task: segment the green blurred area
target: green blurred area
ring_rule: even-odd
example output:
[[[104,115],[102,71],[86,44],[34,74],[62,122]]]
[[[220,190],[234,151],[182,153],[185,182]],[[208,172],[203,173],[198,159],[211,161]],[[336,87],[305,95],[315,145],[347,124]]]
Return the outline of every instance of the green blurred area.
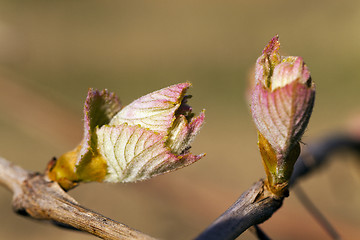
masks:
[[[80,203],[103,214],[153,236],[163,239],[192,239],[231,204],[243,191],[264,175],[256,143],[256,132],[250,116],[246,100],[246,85],[255,61],[266,44],[276,34],[280,35],[282,55],[302,56],[309,67],[317,87],[315,109],[303,141],[308,143],[331,133],[346,130],[348,120],[360,110],[359,102],[360,76],[360,2],[348,0],[337,1],[152,1],[18,1],[0,1],[0,155],[30,170],[42,171],[51,158],[71,149],[80,141],[82,134],[82,106],[89,87],[106,88],[117,93],[124,105],[147,93],[179,82],[190,81],[193,85],[190,92],[194,97],[189,101],[196,113],[206,108],[206,124],[193,145],[193,153],[207,152],[207,157],[188,168],[144,182],[133,184],[85,184],[70,192]],[[344,161],[340,160],[302,182],[303,187],[315,202],[346,239],[358,239],[360,219],[359,165],[349,156]],[[11,194],[0,187],[0,239],[95,239],[85,234],[63,230],[15,215],[11,210]],[[273,239],[326,239],[327,235],[301,206],[295,196],[291,195],[282,208],[263,227]],[[250,233],[246,233],[239,239],[254,239]]]

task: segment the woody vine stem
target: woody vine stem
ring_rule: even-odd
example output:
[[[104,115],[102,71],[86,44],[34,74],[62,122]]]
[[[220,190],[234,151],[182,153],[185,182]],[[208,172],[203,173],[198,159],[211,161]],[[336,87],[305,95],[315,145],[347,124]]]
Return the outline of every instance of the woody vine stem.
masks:
[[[149,236],[103,216],[92,211],[78,204],[74,199],[61,189],[57,183],[47,180],[44,175],[31,173],[16,165],[0,157],[0,184],[10,190],[13,194],[13,208],[16,213],[40,220],[46,220],[75,228],[89,233],[104,239],[155,239]],[[264,220],[264,208],[259,204],[252,208],[253,212],[252,217],[240,215],[238,209],[249,207],[261,183],[257,182],[246,191],[242,195],[223,215],[196,238],[199,239],[207,239],[207,237],[217,236],[221,239],[234,239],[249,227]],[[315,144],[310,145],[307,152],[300,156],[294,168],[294,172],[290,182],[290,186],[294,185],[298,180],[312,173],[326,164],[333,154],[340,151],[347,151],[356,153],[360,155],[360,139],[344,135],[343,136],[335,135],[327,138]],[[232,221],[227,221],[228,225],[224,225],[223,219],[230,219],[232,215],[236,217]],[[270,215],[277,210],[276,206],[266,213]],[[254,222],[247,222],[250,218]]]

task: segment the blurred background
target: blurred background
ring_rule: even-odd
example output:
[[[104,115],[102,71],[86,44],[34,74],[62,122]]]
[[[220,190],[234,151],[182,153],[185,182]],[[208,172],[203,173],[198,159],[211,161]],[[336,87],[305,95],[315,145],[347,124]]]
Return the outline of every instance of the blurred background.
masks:
[[[179,82],[190,81],[193,85],[189,93],[193,95],[190,103],[196,113],[206,108],[206,123],[193,145],[192,152],[196,154],[207,152],[206,157],[188,168],[147,181],[134,184],[84,184],[69,193],[85,206],[155,237],[163,239],[190,239],[196,236],[229,206],[251,185],[265,175],[258,151],[256,131],[249,112],[246,97],[247,82],[256,59],[270,39],[277,33],[280,37],[282,55],[302,56],[309,67],[318,89],[314,112],[303,141],[309,144],[335,132],[348,131],[349,121],[356,126],[358,122],[350,120],[360,112],[360,70],[360,2],[350,0],[336,1],[264,1],[95,1],[34,1],[0,0],[0,156],[33,171],[43,171],[48,161],[54,156],[58,156],[76,146],[82,137],[82,107],[89,87],[108,89],[117,93],[124,105],[147,93]],[[328,166],[300,182],[301,186],[345,239],[358,239],[360,232],[360,193],[359,160],[349,155],[342,155]],[[61,229],[16,215],[11,211],[11,193],[0,187],[0,239],[96,239],[86,234]],[[271,219],[261,226],[273,239],[330,239],[306,211],[294,194],[291,194],[282,207]],[[251,233],[245,233],[238,239],[255,239]]]

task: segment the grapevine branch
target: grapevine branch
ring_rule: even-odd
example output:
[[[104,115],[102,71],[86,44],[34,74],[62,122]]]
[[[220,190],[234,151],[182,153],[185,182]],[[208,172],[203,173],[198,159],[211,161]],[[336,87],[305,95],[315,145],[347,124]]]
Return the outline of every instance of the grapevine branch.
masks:
[[[149,240],[153,238],[133,229],[130,228],[123,224],[110,219],[83,207],[76,202],[72,197],[62,190],[56,182],[49,181],[43,174],[31,173],[17,166],[0,157],[0,183],[13,192],[13,208],[15,212],[40,220],[49,220],[61,226],[69,226],[76,229],[87,232],[104,239],[134,239]]]
[[[12,205],[15,212],[40,220],[49,220],[59,226],[66,226],[86,232],[104,239],[155,239],[147,235],[92,211],[80,205],[55,182],[50,181],[42,174],[29,172],[20,167],[15,165],[0,157],[0,183],[13,193],[13,201]],[[210,239],[234,239],[250,227],[265,221],[282,205],[283,198],[280,199],[269,193],[264,184],[263,180],[260,180],[243,193],[237,201],[216,220],[203,232],[196,238],[197,240]],[[305,153],[300,156],[295,166],[290,185],[294,185],[296,181],[314,171],[314,170],[328,162],[329,156],[340,150],[348,150],[360,153],[360,140],[352,137],[335,135],[317,144],[310,145]]]
[[[265,189],[262,181],[259,181],[242,194],[236,202],[210,225],[207,229],[198,236],[196,240],[214,239],[221,240],[227,240],[234,239],[247,229],[250,227],[263,222],[269,218],[281,205],[283,198],[279,199],[268,196],[262,204],[255,200],[253,195],[261,193],[261,189]],[[292,187],[297,181],[306,176],[327,163],[331,155],[342,150],[353,152],[360,154],[360,139],[351,136],[343,135],[333,135],[322,140],[317,143],[308,146],[306,151],[299,157],[295,164],[293,173],[290,180],[290,187]],[[263,208],[263,204],[270,206],[269,208]]]

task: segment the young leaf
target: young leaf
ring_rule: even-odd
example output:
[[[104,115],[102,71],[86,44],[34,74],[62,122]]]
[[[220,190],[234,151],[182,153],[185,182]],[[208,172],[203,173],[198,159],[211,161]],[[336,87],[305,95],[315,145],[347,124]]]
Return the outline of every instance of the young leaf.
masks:
[[[309,70],[301,57],[281,57],[279,53],[280,45],[278,36],[275,36],[264,49],[261,56],[257,60],[255,70],[255,85],[252,93],[251,110],[254,121],[258,130],[259,139],[258,143],[270,187],[273,192],[282,194],[287,188],[287,184],[292,172],[294,164],[300,152],[299,142],[306,128],[310,118],[314,103],[315,95],[315,86],[311,79]]]
[[[189,154],[177,155],[172,153],[170,148],[165,146],[164,142],[166,137],[162,135],[138,126],[130,126],[126,123],[114,127],[112,126],[105,126],[97,131],[100,154],[106,159],[108,166],[108,173],[103,181],[110,182],[132,182],[140,180],[144,180],[159,174],[173,170],[179,167],[183,167],[196,161],[202,157],[202,155],[196,156]]]
[[[97,181],[116,182],[132,182],[145,179],[186,166],[202,158],[204,154],[195,156],[189,152],[190,145],[199,131],[204,121],[204,112],[195,118],[191,108],[187,103],[187,99],[191,96],[185,96],[186,90],[190,87],[190,83],[181,83],[157,91],[141,97],[122,109],[118,100],[115,95],[106,91],[100,92],[90,89],[85,105],[84,138],[79,146],[74,150],[61,156],[50,169],[49,174],[50,179],[57,181],[66,189],[72,188],[79,182]]]

